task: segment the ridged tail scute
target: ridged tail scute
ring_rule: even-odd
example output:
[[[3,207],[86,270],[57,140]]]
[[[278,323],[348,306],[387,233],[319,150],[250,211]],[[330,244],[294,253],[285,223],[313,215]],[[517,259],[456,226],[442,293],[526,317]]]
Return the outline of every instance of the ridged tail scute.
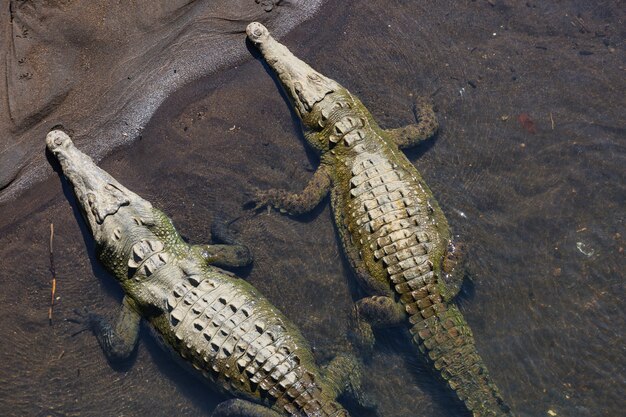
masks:
[[[491,379],[487,368],[477,351],[472,333],[457,306],[443,302],[439,289],[433,277],[422,288],[402,294],[401,299],[406,307],[411,325],[410,331],[414,342],[450,387],[472,412],[475,417],[492,416],[511,416],[510,409],[504,402],[495,384]]]

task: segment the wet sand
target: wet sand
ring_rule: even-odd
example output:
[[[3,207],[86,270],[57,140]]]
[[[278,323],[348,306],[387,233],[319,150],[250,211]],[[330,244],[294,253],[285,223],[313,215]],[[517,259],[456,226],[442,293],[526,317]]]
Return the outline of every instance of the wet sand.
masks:
[[[83,2],[50,1],[42,2],[12,1],[0,9],[0,46],[5,53],[0,55],[0,66],[5,69],[4,79],[0,86],[0,125],[3,135],[0,139],[0,205],[9,202],[29,188],[50,176],[52,172],[43,155],[40,137],[60,123],[98,160],[122,145],[132,143],[140,137],[147,122],[166,98],[179,88],[198,79],[228,68],[247,57],[245,46],[245,27],[250,21],[259,20],[275,27],[279,37],[314,14],[322,0],[280,2],[275,0],[190,1],[186,0],[162,1],[145,0],[113,4],[106,0]]]
[[[435,139],[408,153],[442,205],[456,234],[469,247],[468,270],[474,281],[464,287],[459,303],[474,332],[479,350],[513,411],[522,416],[615,416],[624,408],[624,231],[625,181],[623,37],[619,30],[618,2],[589,6],[577,1],[555,4],[475,1],[453,6],[448,2],[351,3],[328,7],[283,39],[293,52],[358,95],[385,128],[411,122],[411,95],[433,95],[442,129]],[[311,216],[290,219],[275,212],[253,215],[242,208],[252,187],[281,187],[296,191],[304,187],[318,163],[314,154],[308,152],[287,104],[261,62],[250,60],[238,67],[180,89],[158,109],[139,141],[107,156],[101,165],[130,189],[147,198],[171,216],[179,231],[191,242],[206,242],[214,213],[240,219],[232,225],[256,256],[253,268],[239,271],[300,326],[322,363],[344,339],[351,301],[361,296],[342,255],[333,229],[327,199]],[[0,228],[0,276],[2,280],[0,332],[7,344],[0,355],[0,415],[80,415],[208,415],[220,398],[177,367],[144,330],[136,357],[126,366],[109,367],[94,337],[63,321],[84,304],[101,313],[115,315],[122,293],[94,259],[92,247],[66,183],[55,177],[25,193],[11,208],[14,217]],[[373,360],[368,364],[366,385],[383,416],[467,416],[423,365],[402,330],[381,332]],[[49,298],[48,222],[54,221],[58,301],[52,327],[46,317]],[[57,195],[42,207],[32,204],[44,192]],[[353,408],[353,415],[369,415]]]

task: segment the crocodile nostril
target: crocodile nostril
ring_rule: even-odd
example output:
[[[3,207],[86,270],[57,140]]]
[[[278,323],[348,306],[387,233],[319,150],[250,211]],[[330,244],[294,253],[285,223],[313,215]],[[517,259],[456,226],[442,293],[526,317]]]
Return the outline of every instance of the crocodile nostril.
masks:
[[[268,33],[267,29],[261,24],[257,22],[253,22],[248,25],[247,30],[248,35],[251,39],[252,40],[257,41],[261,40],[262,37]]]
[[[52,149],[63,145],[69,142],[71,142],[67,134],[60,130],[52,130],[47,134],[46,139],[47,146]]]

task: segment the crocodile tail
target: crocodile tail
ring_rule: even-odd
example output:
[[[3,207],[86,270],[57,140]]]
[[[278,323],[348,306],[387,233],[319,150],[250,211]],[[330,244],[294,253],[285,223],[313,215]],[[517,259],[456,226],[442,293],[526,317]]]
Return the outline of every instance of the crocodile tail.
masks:
[[[441,299],[436,285],[430,284],[421,290],[430,292],[423,297],[419,297],[420,301],[407,305],[407,310],[411,310],[411,306],[420,306],[414,310],[409,312],[411,326],[410,330],[415,344],[450,387],[472,412],[474,417],[495,416],[512,416],[510,409],[503,400],[498,389],[490,376],[487,368],[477,351],[472,332],[457,306],[452,304],[447,304]]]

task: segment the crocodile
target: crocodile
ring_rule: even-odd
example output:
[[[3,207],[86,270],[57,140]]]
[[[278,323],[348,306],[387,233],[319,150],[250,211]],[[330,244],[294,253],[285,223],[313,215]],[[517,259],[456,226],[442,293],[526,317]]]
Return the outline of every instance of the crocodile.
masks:
[[[91,158],[76,148],[68,135],[59,129],[49,132],[46,138],[47,148],[60,162],[61,170],[72,186],[81,211],[95,242],[98,259],[116,277],[125,293],[117,321],[113,322],[91,312],[79,312],[79,320],[93,330],[109,361],[118,361],[130,357],[137,343],[141,318],[146,319],[162,344],[168,348],[177,360],[219,392],[235,397],[220,403],[212,416],[277,417],[282,416],[345,417],[350,414],[335,400],[342,391],[352,389],[358,385],[359,363],[353,354],[338,354],[324,370],[316,365],[311,349],[298,329],[252,285],[217,266],[236,267],[251,263],[251,257],[246,247],[235,243],[191,245],[183,241],[169,218],[149,202],[126,188],[94,163]]]
[[[357,301],[354,312],[359,336],[366,353],[374,342],[373,329],[403,324],[409,328],[413,341],[427,362],[456,394],[474,416],[510,416],[510,411],[477,351],[471,329],[453,300],[459,291],[463,275],[460,245],[454,243],[446,218],[431,191],[417,170],[400,149],[411,147],[433,136],[439,126],[429,100],[419,98],[416,110],[418,121],[405,127],[385,130],[381,129],[361,101],[338,83],[316,71],[291,53],[288,48],[274,39],[262,24],[255,22],[247,26],[247,35],[277,76],[301,122],[305,141],[320,154],[320,164],[302,192],[293,193],[277,189],[255,190],[252,201],[254,208],[273,207],[293,215],[309,212],[329,194],[335,224],[345,253],[358,279],[370,296]]]

